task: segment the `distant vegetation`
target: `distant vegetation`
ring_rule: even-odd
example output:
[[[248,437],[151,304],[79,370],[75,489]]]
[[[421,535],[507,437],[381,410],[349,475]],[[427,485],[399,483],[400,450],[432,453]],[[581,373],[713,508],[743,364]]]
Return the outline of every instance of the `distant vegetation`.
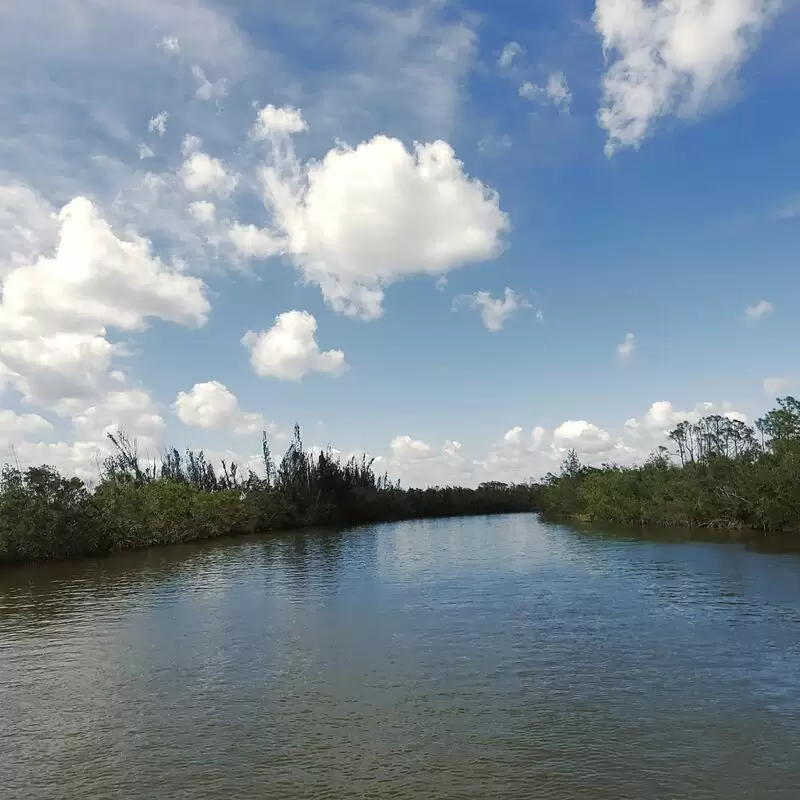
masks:
[[[535,489],[539,508],[548,516],[631,524],[749,529],[770,533],[800,531],[800,402],[791,396],[777,400],[777,407],[758,420],[754,428],[722,416],[708,416],[693,424],[682,422],[668,435],[672,448],[660,447],[643,466],[627,467],[607,464],[599,468],[583,466],[574,451],[569,453],[558,475],[549,474]]]
[[[110,437],[116,453],[102,464],[99,484],[92,490],[78,478],[65,476],[48,466],[20,469],[6,465],[0,477],[0,563],[63,559],[252,532],[276,531],[309,526],[347,525],[428,517],[500,513],[533,510],[532,487],[497,483],[483,484],[477,489],[453,488],[405,489],[373,471],[373,462],[365,457],[341,463],[330,451],[315,455],[304,449],[297,425],[292,443],[277,466],[263,437],[264,476],[250,472],[245,476],[236,464],[222,462],[222,469],[216,471],[201,452],[168,450],[158,463],[141,461],[134,441],[122,433]]]

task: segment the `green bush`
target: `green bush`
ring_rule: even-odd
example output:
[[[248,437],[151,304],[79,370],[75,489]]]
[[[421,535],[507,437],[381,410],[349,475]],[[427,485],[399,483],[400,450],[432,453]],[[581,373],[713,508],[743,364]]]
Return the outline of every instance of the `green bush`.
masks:
[[[488,483],[475,490],[450,487],[406,491],[373,471],[373,462],[364,457],[342,463],[328,451],[315,455],[304,450],[298,426],[292,442],[278,466],[273,463],[266,441],[263,437],[264,475],[242,474],[237,465],[224,463],[219,473],[206,461],[203,452],[167,450],[159,465],[140,462],[134,441],[122,434],[110,435],[116,453],[104,463],[100,483],[92,493],[78,478],[65,478],[49,467],[3,470],[0,488],[0,562],[23,562],[68,558],[252,532],[267,532],[308,526],[347,525],[424,517],[533,510],[533,495],[530,487]]]
[[[568,517],[617,523],[750,529],[771,532],[800,531],[800,402],[791,397],[778,399],[778,407],[757,421],[755,429],[737,421],[713,414],[693,424],[683,422],[668,435],[676,449],[672,455],[663,447],[642,466],[624,467],[610,464],[598,469],[582,466],[574,452],[569,455],[559,475],[550,475],[534,488],[538,504],[544,513],[556,517]]]

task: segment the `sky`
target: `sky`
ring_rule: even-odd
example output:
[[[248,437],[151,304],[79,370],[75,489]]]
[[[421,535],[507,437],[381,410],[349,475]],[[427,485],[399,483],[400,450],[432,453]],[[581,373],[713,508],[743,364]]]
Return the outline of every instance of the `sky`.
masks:
[[[800,391],[796,313],[800,300],[800,5],[790,0],[572,0],[537,4],[494,0],[294,0],[43,0],[0,7],[0,283],[0,458],[23,465],[46,463],[91,481],[108,449],[107,433],[123,428],[153,457],[167,446],[202,448],[213,460],[234,458],[257,470],[263,429],[279,455],[299,422],[306,446],[370,455],[378,469],[410,486],[529,480],[555,469],[573,447],[585,463],[640,463],[678,422],[717,412],[752,422],[784,395]]]

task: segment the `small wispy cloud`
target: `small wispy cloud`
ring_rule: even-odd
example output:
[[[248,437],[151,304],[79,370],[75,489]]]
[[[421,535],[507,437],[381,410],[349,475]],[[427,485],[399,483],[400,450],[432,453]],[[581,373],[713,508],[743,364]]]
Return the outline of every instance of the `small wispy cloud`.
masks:
[[[510,67],[516,57],[524,52],[522,47],[517,41],[511,41],[505,45],[498,60],[498,64],[501,68],[506,69]]]
[[[628,363],[631,359],[634,353],[636,346],[636,336],[632,333],[627,333],[621,343],[617,345],[616,351],[619,359],[624,363]]]
[[[754,321],[761,319],[761,318],[770,314],[774,311],[774,306],[768,301],[762,299],[757,303],[747,307],[745,312],[747,319]]]
[[[228,91],[227,84],[227,80],[223,78],[213,82],[209,80],[204,70],[199,65],[194,65],[191,69],[192,74],[197,84],[197,88],[195,94],[199,99],[206,100],[218,100],[226,96]]]
[[[159,136],[164,136],[167,128],[167,123],[169,116],[168,112],[165,109],[150,119],[148,125],[148,132],[157,134]]]
[[[788,200],[781,206],[777,209],[777,216],[781,219],[790,219],[800,217],[800,194]]]
[[[163,38],[159,43],[159,47],[165,51],[168,55],[176,55],[180,53],[181,49],[178,38],[174,36],[169,36]]]
[[[453,310],[455,310],[461,302],[467,302],[471,307],[480,311],[482,320],[486,329],[492,332],[500,331],[509,317],[519,309],[530,308],[530,304],[510,287],[506,287],[503,296],[495,299],[488,291],[478,291],[471,295],[462,295],[455,298],[453,302]]]
[[[521,84],[518,91],[520,97],[532,101],[555,106],[561,113],[569,114],[573,97],[566,78],[563,72],[558,71],[550,74],[546,83],[543,87],[526,80]]]

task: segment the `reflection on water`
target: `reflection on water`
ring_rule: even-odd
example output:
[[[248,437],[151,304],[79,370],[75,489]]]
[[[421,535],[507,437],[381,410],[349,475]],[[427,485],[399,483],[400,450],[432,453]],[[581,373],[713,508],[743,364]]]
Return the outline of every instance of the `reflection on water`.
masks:
[[[800,783],[800,546],[790,539],[764,540],[682,531],[641,531],[542,524],[531,515],[386,525],[341,532],[317,532],[212,542],[126,554],[102,560],[0,572],[0,784],[3,798],[166,798],[555,798],[797,798]]]

